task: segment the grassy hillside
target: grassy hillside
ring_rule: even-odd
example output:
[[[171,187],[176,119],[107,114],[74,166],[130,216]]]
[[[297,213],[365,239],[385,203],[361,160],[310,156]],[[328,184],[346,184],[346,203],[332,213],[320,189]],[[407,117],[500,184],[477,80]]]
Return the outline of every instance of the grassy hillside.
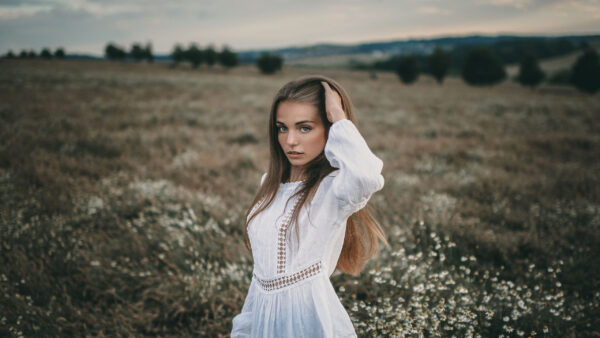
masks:
[[[548,75],[553,74],[561,70],[567,69],[571,69],[577,60],[583,53],[583,51],[578,51],[559,57],[552,58],[541,60],[539,62],[540,66],[544,72]],[[513,64],[506,67],[507,74],[511,77],[516,76],[519,70],[519,64]],[[600,54],[600,47],[595,46],[596,50]]]
[[[0,66],[0,265],[0,336],[69,336],[98,335],[225,336],[231,328],[231,318],[240,311],[250,281],[253,259],[242,243],[243,218],[267,164],[267,114],[276,89],[291,79],[317,70],[288,68],[273,76],[261,76],[254,67],[240,67],[227,72],[220,69],[170,69],[164,64],[126,64],[97,61],[1,61]],[[360,336],[437,335],[597,336],[600,304],[599,274],[600,218],[600,96],[584,95],[571,88],[544,86],[533,92],[511,83],[485,88],[471,88],[453,77],[440,86],[426,76],[411,86],[403,86],[394,74],[382,74],[370,81],[367,72],[320,70],[346,87],[357,110],[358,126],[371,148],[384,162],[385,187],[370,202],[386,231],[391,247],[382,249],[358,278],[337,273],[331,279]]]

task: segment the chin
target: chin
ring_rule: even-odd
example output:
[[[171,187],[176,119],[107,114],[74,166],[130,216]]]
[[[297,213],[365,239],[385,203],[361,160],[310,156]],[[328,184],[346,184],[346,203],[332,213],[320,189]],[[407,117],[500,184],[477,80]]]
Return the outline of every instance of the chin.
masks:
[[[293,159],[288,159],[290,163],[290,164],[298,166],[301,166],[305,164],[304,162]]]

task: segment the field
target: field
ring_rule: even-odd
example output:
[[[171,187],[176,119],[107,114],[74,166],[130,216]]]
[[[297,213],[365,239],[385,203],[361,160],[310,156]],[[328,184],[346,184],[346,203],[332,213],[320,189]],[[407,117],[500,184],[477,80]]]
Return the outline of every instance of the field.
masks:
[[[385,187],[370,201],[391,245],[381,249],[358,277],[335,273],[331,279],[360,336],[600,336],[600,160],[600,95],[588,96],[568,87],[545,85],[532,91],[509,81],[493,87],[469,87],[457,78],[449,78],[440,86],[424,75],[412,86],[403,85],[394,74],[380,73],[374,81],[366,72],[283,67],[283,71],[271,76],[260,75],[255,67],[240,67],[230,70],[180,67],[174,69],[165,64],[140,64],[88,61],[1,60],[0,65],[0,292],[0,336],[115,336],[136,335],[185,336],[226,336],[246,294],[252,271],[252,255],[243,245],[243,218],[267,164],[267,117],[272,98],[281,85],[300,75],[316,72],[335,78],[347,89],[356,109],[358,127],[373,151],[384,161]]]

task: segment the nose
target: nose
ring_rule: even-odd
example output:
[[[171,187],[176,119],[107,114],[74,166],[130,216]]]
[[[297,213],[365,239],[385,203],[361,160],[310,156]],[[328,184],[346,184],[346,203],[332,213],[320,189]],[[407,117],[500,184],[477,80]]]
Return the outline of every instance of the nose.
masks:
[[[286,140],[288,145],[292,146],[297,144],[298,142],[298,137],[294,131],[289,131],[287,136],[287,140]]]

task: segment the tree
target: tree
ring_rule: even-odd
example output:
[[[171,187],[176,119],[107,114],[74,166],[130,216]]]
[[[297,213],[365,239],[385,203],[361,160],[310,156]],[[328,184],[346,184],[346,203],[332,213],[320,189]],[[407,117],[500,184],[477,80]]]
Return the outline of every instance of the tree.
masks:
[[[41,57],[45,59],[50,59],[52,58],[52,54],[48,48],[43,48],[40,54],[40,58]]]
[[[126,55],[126,53],[123,48],[120,47],[112,43],[108,43],[105,48],[105,57],[110,60],[121,60],[125,59]]]
[[[134,61],[138,62],[144,59],[146,55],[144,50],[139,43],[133,43],[130,50],[129,55]]]
[[[27,55],[28,58],[36,58],[37,56],[36,52],[34,50],[30,50]]]
[[[171,52],[171,57],[175,66],[179,63],[185,61],[185,51],[181,45],[177,44],[177,46],[176,44],[172,53]]]
[[[272,74],[281,69],[282,68],[283,60],[281,56],[279,55],[267,53],[263,53],[257,60],[256,63],[261,73],[266,74]]]
[[[9,59],[13,59],[16,58],[16,57],[12,50],[9,50],[5,56],[5,58]]]
[[[22,58],[23,59],[28,57],[28,52],[25,50],[21,50],[21,52],[19,54],[19,58]]]
[[[212,66],[216,63],[218,55],[213,46],[208,46],[204,51],[204,58],[207,65]]]
[[[414,82],[418,79],[419,73],[418,65],[414,56],[405,56],[400,59],[396,68],[396,73],[400,78],[402,82],[406,84],[410,84]]]
[[[428,60],[429,66],[430,71],[439,84],[441,84],[447,73],[450,67],[451,63],[451,55],[449,52],[445,51],[439,47],[436,47],[434,51],[430,56]]]
[[[204,55],[203,51],[198,48],[196,44],[191,44],[189,48],[185,51],[185,59],[192,63],[193,68],[197,68],[200,64],[204,62]]]
[[[59,58],[61,59],[65,58],[66,55],[64,49],[62,47],[55,49],[54,56],[55,58]]]
[[[520,62],[519,74],[517,79],[521,84],[525,86],[529,86],[532,88],[536,86],[545,78],[545,74],[539,66],[537,58],[531,54],[530,54]]]
[[[475,47],[468,52],[462,71],[462,77],[468,84],[481,86],[484,85],[492,85],[498,83],[506,78],[506,72],[502,63],[491,51],[488,47]]]
[[[228,47],[224,47],[221,52],[221,53],[218,54],[218,59],[219,63],[225,67],[230,68],[236,66],[237,66],[238,62],[237,54],[231,51]]]
[[[580,56],[572,67],[572,72],[571,83],[579,90],[590,94],[594,93],[600,89],[600,65],[598,53],[593,49],[589,48],[585,50],[584,54]]]
[[[154,57],[152,51],[152,45],[151,43],[147,43],[145,47],[144,49],[143,47],[143,55],[146,60],[151,63],[154,61]]]

